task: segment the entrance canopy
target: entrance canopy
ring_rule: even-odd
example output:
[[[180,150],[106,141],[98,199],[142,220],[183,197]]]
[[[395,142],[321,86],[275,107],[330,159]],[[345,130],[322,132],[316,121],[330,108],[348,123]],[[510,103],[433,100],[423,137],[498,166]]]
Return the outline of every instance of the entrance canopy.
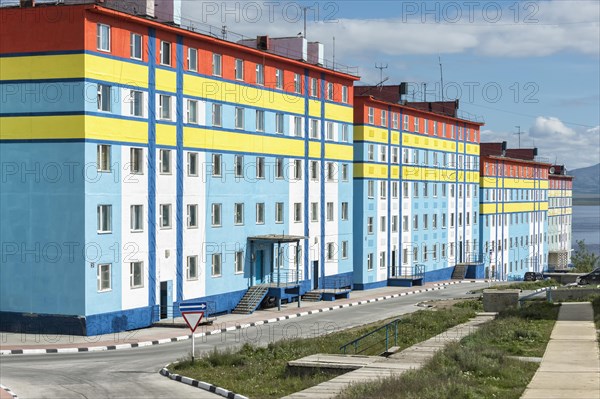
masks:
[[[273,234],[267,234],[269,235],[264,235],[248,237],[248,241],[265,241],[273,243],[285,243],[298,242],[305,239],[308,239],[308,237],[302,236],[285,235]]]

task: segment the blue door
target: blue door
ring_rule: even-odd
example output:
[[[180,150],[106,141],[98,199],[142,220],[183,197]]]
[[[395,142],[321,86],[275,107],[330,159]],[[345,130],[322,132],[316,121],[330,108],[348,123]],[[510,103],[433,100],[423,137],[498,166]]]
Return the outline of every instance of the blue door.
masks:
[[[256,284],[261,284],[263,283],[264,271],[264,265],[263,267],[264,259],[264,251],[259,249],[256,253],[256,259],[255,263],[256,267],[256,273],[255,277],[256,281]]]

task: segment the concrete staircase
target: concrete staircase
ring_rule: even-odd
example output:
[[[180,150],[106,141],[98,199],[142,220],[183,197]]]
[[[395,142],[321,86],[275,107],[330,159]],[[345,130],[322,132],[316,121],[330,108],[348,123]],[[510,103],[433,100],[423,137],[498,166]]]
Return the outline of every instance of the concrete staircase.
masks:
[[[311,302],[317,302],[321,300],[322,299],[322,295],[320,292],[316,291],[308,291],[310,292],[306,292],[302,297],[302,301]]]
[[[467,265],[463,264],[456,264],[454,268],[451,278],[451,279],[456,280],[461,280],[465,279],[466,274],[467,270]]]
[[[258,285],[250,287],[246,293],[238,304],[232,312],[232,313],[237,314],[250,314],[254,312],[259,306],[266,295],[268,291],[268,287]]]

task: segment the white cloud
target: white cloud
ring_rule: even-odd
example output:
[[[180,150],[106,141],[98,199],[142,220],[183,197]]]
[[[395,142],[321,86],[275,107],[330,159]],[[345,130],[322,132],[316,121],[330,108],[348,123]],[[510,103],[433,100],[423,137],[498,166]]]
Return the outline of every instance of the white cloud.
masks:
[[[521,146],[525,148],[537,147],[539,156],[549,162],[556,162],[565,164],[568,169],[575,169],[600,163],[600,126],[589,128],[578,127],[574,128],[565,125],[559,118],[540,116],[533,121],[531,128],[521,135]],[[514,132],[497,132],[487,129],[481,132],[481,142],[494,142],[507,141],[509,148],[518,148],[518,138]]]

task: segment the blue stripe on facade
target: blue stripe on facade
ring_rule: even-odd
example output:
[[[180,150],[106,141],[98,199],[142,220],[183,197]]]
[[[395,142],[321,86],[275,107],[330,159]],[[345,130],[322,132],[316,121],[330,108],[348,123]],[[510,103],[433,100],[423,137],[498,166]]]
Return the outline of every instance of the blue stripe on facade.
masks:
[[[149,62],[148,73],[148,80],[149,84],[148,95],[148,105],[149,109],[148,116],[148,264],[148,304],[152,307],[156,305],[156,210],[155,206],[156,196],[156,107],[155,81],[156,65],[156,48],[155,29],[149,28],[148,33],[149,37],[148,44],[148,58]],[[158,318],[158,313],[155,318]]]
[[[309,169],[309,128],[308,124],[309,120],[309,103],[308,99],[309,77],[309,70],[305,68],[304,75],[304,100],[305,104],[304,111],[304,149],[305,153],[304,160],[304,235],[308,238],[304,240],[304,276],[305,280],[308,280],[309,272],[309,204],[309,184],[310,180]]]
[[[320,84],[321,88],[320,97],[321,114],[320,123],[320,139],[321,143],[320,166],[320,238],[319,242],[320,246],[320,282],[324,283],[319,285],[320,288],[324,287],[325,267],[325,263],[326,259],[325,254],[325,225],[326,221],[325,214],[325,206],[326,208],[325,197],[325,121],[324,117],[325,113],[325,74],[321,72],[321,79]]]
[[[391,240],[391,221],[392,217],[391,200],[392,195],[391,190],[391,144],[391,116],[392,112],[391,110],[391,106],[388,106],[387,115],[387,130],[388,140],[386,152],[387,152],[387,164],[388,168],[387,185],[387,196],[386,194],[387,202],[387,227],[386,225],[387,231],[387,244],[386,253],[389,254],[389,259],[386,260],[389,266],[386,265],[387,271],[387,278],[390,279],[390,268],[392,263]]]
[[[177,92],[176,99],[176,116],[177,120],[176,125],[176,162],[177,166],[176,173],[176,221],[177,225],[176,238],[176,291],[177,289],[176,301],[180,304],[183,300],[183,196],[184,184],[183,180],[184,168],[183,143],[183,66],[184,55],[183,37],[177,35],[176,62],[177,69],[176,88]]]

